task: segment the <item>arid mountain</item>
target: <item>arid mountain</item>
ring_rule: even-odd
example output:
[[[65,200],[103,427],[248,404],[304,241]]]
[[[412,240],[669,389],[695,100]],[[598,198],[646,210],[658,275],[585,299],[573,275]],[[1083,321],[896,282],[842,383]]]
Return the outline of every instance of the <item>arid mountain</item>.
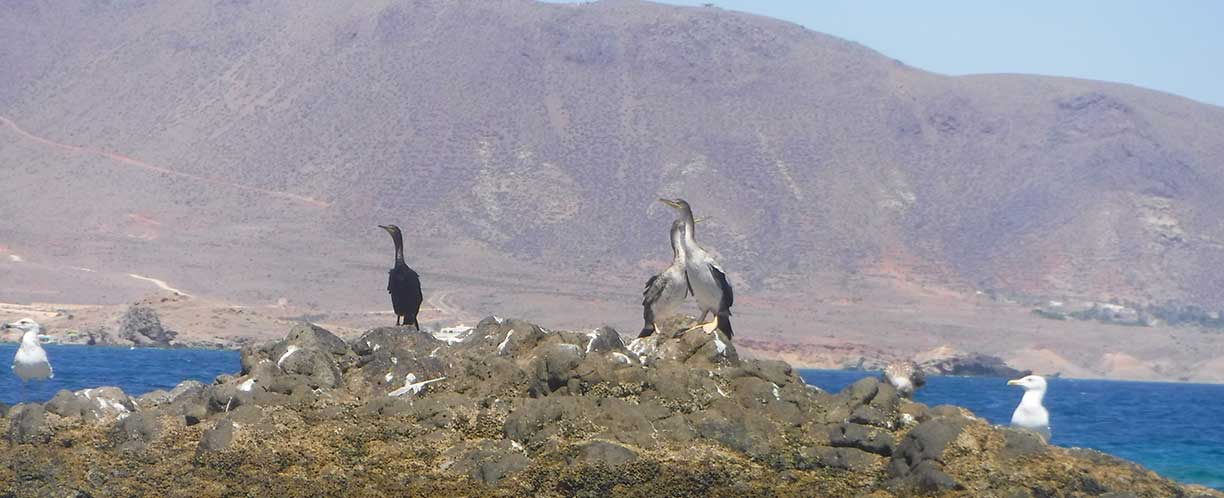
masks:
[[[559,299],[575,305],[561,320],[635,328],[640,283],[669,257],[666,233],[672,214],[656,197],[685,196],[704,217],[699,239],[718,252],[737,286],[737,311],[751,321],[785,315],[789,324],[757,327],[805,337],[793,324],[825,321],[814,308],[859,293],[862,285],[948,293],[961,302],[977,290],[998,289],[1022,294],[1198,303],[1214,308],[1224,295],[1224,222],[1224,109],[1120,84],[1023,75],[941,76],[912,68],[864,47],[781,21],[712,8],[685,8],[622,0],[560,5],[521,0],[308,2],[223,0],[208,2],[53,2],[22,0],[6,4],[0,25],[0,252],[0,301],[119,303],[136,299],[160,280],[185,292],[262,305],[284,300],[308,310],[380,310],[391,242],[375,224],[397,222],[407,235],[411,263],[423,272],[433,311],[512,311],[547,317]]]

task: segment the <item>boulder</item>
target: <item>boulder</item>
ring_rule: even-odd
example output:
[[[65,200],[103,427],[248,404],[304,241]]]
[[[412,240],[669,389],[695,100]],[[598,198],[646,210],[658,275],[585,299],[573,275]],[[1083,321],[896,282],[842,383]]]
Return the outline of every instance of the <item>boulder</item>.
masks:
[[[834,447],[850,447],[855,448],[882,456],[891,456],[894,448],[894,440],[891,432],[875,427],[853,423],[842,423],[831,428],[829,432],[830,445]]]
[[[30,443],[44,443],[50,440],[53,431],[47,422],[47,412],[41,404],[20,404],[10,410],[9,416],[10,424],[5,436],[8,441],[19,444]]]
[[[121,450],[143,450],[161,434],[161,426],[154,415],[146,413],[134,413],[124,418],[116,427],[111,439]]]
[[[595,353],[622,352],[627,350],[620,335],[615,329],[605,326],[586,334],[589,339],[584,349],[586,354]]]
[[[575,370],[583,359],[583,350],[575,344],[563,343],[554,343],[535,348],[536,358],[532,363],[530,370],[534,371],[535,383],[533,387],[537,392],[548,393],[564,389],[570,394],[580,394],[580,390],[576,387],[572,390],[568,389],[571,379],[575,379],[579,376]]]
[[[889,465],[889,474],[894,477],[894,485],[902,489],[914,489],[925,492],[953,489],[957,489],[960,485],[943,471],[943,458],[945,449],[972,423],[972,419],[959,416],[945,416],[934,418],[918,425],[908,433],[897,446]]]
[[[357,365],[359,358],[343,340],[323,328],[305,322],[294,326],[285,339],[269,344],[245,346],[241,354],[242,374],[254,379],[256,384],[263,390],[288,395],[310,398],[315,389],[334,389],[340,387],[344,381],[343,373]]]
[[[883,465],[883,458],[874,454],[854,448],[846,447],[822,447],[818,446],[805,448],[799,451],[796,461],[796,468],[803,469],[826,468],[839,469],[854,472],[868,472]]]
[[[937,375],[1001,377],[1010,379],[1022,377],[1032,372],[1018,370],[1007,365],[1001,358],[978,353],[965,354],[958,353],[948,357],[931,359],[920,364],[924,372]]]
[[[225,448],[233,441],[235,433],[235,427],[233,422],[229,420],[219,420],[214,427],[203,432],[198,446],[197,453],[202,452],[208,452],[220,450]]]
[[[570,465],[587,465],[603,467],[609,470],[614,470],[619,466],[639,459],[637,452],[630,448],[623,445],[606,441],[596,440],[585,442],[575,445],[573,454],[566,459]]]
[[[1034,432],[1030,431],[1007,428],[1001,428],[1005,443],[1001,451],[1001,456],[1008,460],[1032,457],[1046,454],[1048,450],[1048,445],[1043,437]]]
[[[126,417],[137,409],[137,402],[117,387],[107,386],[97,388],[85,389],[74,392],[63,390],[59,391],[46,405],[46,410],[62,417],[73,418],[80,418],[88,422],[97,423],[118,420]]]
[[[439,469],[448,473],[467,476],[476,481],[484,483],[494,483],[506,476],[524,469],[531,465],[532,460],[525,455],[521,449],[515,447],[513,443],[508,441],[492,441],[485,440],[477,442],[465,441],[443,452],[440,458]]]
[[[110,345],[119,344],[120,342],[113,332],[109,328],[102,326],[82,330],[82,334],[85,338],[86,345]]]
[[[156,311],[145,305],[133,305],[128,309],[120,320],[119,327],[119,337],[140,346],[170,347],[178,333],[164,328]]]
[[[645,338],[636,339],[630,344],[628,349],[636,354],[643,364],[651,365],[667,361],[677,362],[694,368],[709,368],[727,365],[737,365],[739,361],[738,353],[729,339],[720,331],[707,333],[700,329],[682,331],[674,335],[662,333],[657,333]]]

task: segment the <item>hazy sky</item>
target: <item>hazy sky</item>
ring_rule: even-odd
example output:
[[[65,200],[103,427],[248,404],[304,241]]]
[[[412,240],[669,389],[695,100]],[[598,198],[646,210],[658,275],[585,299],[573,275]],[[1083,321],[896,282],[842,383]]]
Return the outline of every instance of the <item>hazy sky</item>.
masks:
[[[1224,107],[1224,0],[1173,0],[1164,2],[1129,0],[1030,0],[1018,1],[984,0],[943,1],[793,0],[661,0],[665,3],[693,5],[712,3],[719,7],[787,20],[817,31],[856,41],[909,65],[944,74],[1001,73],[1031,73],[1123,82],[1180,95]]]

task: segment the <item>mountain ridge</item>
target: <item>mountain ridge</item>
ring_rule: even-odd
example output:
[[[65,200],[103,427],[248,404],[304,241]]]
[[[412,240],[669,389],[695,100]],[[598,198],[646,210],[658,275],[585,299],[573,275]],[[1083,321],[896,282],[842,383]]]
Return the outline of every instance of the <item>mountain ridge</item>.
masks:
[[[946,302],[913,293],[954,294],[961,304],[990,289],[1029,295],[1212,305],[1224,297],[1224,227],[1215,218],[1224,194],[1224,109],[1127,85],[1049,77],[994,75],[944,76],[916,69],[864,47],[786,22],[713,8],[667,6],[633,1],[571,5],[526,2],[368,1],[342,5],[228,1],[196,5],[74,3],[55,8],[34,0],[16,4],[0,24],[0,67],[15,68],[0,75],[0,113],[36,137],[154,165],[178,174],[136,169],[114,157],[47,147],[0,129],[0,179],[13,193],[0,200],[0,245],[24,262],[0,261],[13,286],[0,292],[0,301],[119,304],[155,289],[127,274],[146,275],[188,292],[251,305],[287,301],[313,313],[327,306],[360,311],[387,305],[380,281],[391,247],[374,225],[394,222],[404,228],[410,263],[423,274],[427,294],[454,291],[460,310],[502,309],[534,317],[549,294],[588,308],[557,319],[630,328],[640,282],[666,263],[669,214],[655,198],[684,196],[704,218],[699,238],[726,266],[750,329],[813,337],[838,309],[798,306],[807,297],[862,299],[877,284],[893,294],[882,308]],[[862,325],[859,341],[879,335]],[[921,352],[941,343],[906,346]]]

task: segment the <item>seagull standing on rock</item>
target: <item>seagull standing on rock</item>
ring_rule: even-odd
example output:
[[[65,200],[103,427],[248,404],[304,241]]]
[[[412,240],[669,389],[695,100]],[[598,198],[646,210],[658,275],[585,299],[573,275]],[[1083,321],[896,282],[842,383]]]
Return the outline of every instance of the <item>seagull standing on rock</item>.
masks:
[[[1022,400],[1013,413],[1011,423],[1013,427],[1029,430],[1039,434],[1048,441],[1050,437],[1049,416],[1047,409],[1043,406],[1042,402],[1047,389],[1047,383],[1044,377],[1036,375],[1029,375],[1020,379],[1008,381],[1008,385],[1019,386],[1025,390]]]
[[[15,322],[4,324],[3,329],[15,329],[23,331],[20,346],[15,355],[11,368],[14,373],[22,380],[23,399],[24,397],[25,382],[32,380],[45,380],[53,378],[54,374],[45,351],[41,346],[38,337],[41,332],[41,326],[36,322],[28,318],[24,318]]]

